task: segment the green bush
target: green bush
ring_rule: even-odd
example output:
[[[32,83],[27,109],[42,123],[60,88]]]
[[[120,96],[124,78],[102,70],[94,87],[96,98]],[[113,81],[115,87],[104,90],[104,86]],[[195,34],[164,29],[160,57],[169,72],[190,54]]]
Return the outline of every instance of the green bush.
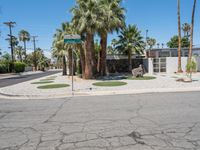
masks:
[[[193,58],[190,63],[189,61],[186,66],[187,72],[196,72],[197,70],[197,64]]]
[[[6,64],[2,63],[0,63],[0,73],[7,73],[8,72],[8,68]]]
[[[22,62],[15,62],[14,65],[14,69],[16,73],[24,72],[25,70],[25,68],[26,64]]]

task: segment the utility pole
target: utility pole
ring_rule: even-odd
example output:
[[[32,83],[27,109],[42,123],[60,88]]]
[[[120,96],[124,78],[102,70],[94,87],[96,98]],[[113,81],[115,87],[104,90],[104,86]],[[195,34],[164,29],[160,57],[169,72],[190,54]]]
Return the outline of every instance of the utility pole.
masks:
[[[35,71],[37,71],[36,57],[36,38],[39,36],[32,36],[33,40],[32,39],[34,46],[34,63]]]
[[[11,51],[12,63],[14,63],[14,55],[13,44],[13,40],[12,29],[16,23],[17,22],[13,22],[12,21],[8,22],[5,22],[3,23],[9,27],[9,32],[11,33],[7,35],[10,37],[10,45]]]

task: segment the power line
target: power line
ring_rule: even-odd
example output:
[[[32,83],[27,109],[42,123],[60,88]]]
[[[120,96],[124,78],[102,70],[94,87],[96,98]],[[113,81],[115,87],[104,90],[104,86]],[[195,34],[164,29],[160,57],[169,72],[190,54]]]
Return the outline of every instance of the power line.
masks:
[[[34,49],[34,62],[35,72],[37,70],[36,57],[36,38],[39,36],[32,36],[33,41],[32,39],[33,43]]]
[[[8,22],[5,22],[3,23],[9,27],[9,32],[11,33],[7,35],[10,37],[10,46],[11,50],[12,62],[14,62],[14,56],[13,45],[12,38],[13,40],[12,29],[16,23],[17,22],[13,22],[12,21]]]

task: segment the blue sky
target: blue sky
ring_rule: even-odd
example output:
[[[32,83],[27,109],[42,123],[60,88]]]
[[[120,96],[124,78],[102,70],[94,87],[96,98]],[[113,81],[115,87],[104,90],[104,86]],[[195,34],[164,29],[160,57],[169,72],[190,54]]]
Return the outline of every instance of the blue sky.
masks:
[[[30,32],[31,35],[38,35],[37,47],[41,47],[43,49],[49,54],[50,49],[52,42],[52,37],[55,31],[60,25],[63,22],[71,20],[71,14],[69,11],[75,4],[75,0],[0,0],[0,29],[1,33],[0,40],[0,48],[9,52],[8,43],[5,39],[8,32],[8,28],[2,22],[9,21],[14,21],[18,24],[13,29],[14,35],[17,35],[20,30],[24,29]],[[155,38],[158,43],[167,43],[171,37],[177,33],[177,0],[123,0],[123,5],[127,11],[126,14],[126,24],[136,24],[142,32],[144,37],[146,29],[150,30],[148,36]],[[191,15],[193,0],[181,0],[181,9],[182,23],[188,22],[189,24],[191,21]],[[197,5],[195,25],[194,40],[194,44],[200,46],[200,2],[198,1]],[[32,42],[29,42],[27,47],[32,51],[33,46]],[[117,35],[115,34],[109,36],[109,41]]]

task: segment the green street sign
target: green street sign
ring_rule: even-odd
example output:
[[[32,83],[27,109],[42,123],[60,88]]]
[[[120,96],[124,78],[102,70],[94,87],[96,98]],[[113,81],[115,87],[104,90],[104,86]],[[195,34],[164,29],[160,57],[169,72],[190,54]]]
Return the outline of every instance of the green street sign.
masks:
[[[64,39],[64,43],[73,44],[81,43],[81,39]]]
[[[65,35],[64,38],[64,43],[73,44],[81,43],[81,39],[80,35]]]

